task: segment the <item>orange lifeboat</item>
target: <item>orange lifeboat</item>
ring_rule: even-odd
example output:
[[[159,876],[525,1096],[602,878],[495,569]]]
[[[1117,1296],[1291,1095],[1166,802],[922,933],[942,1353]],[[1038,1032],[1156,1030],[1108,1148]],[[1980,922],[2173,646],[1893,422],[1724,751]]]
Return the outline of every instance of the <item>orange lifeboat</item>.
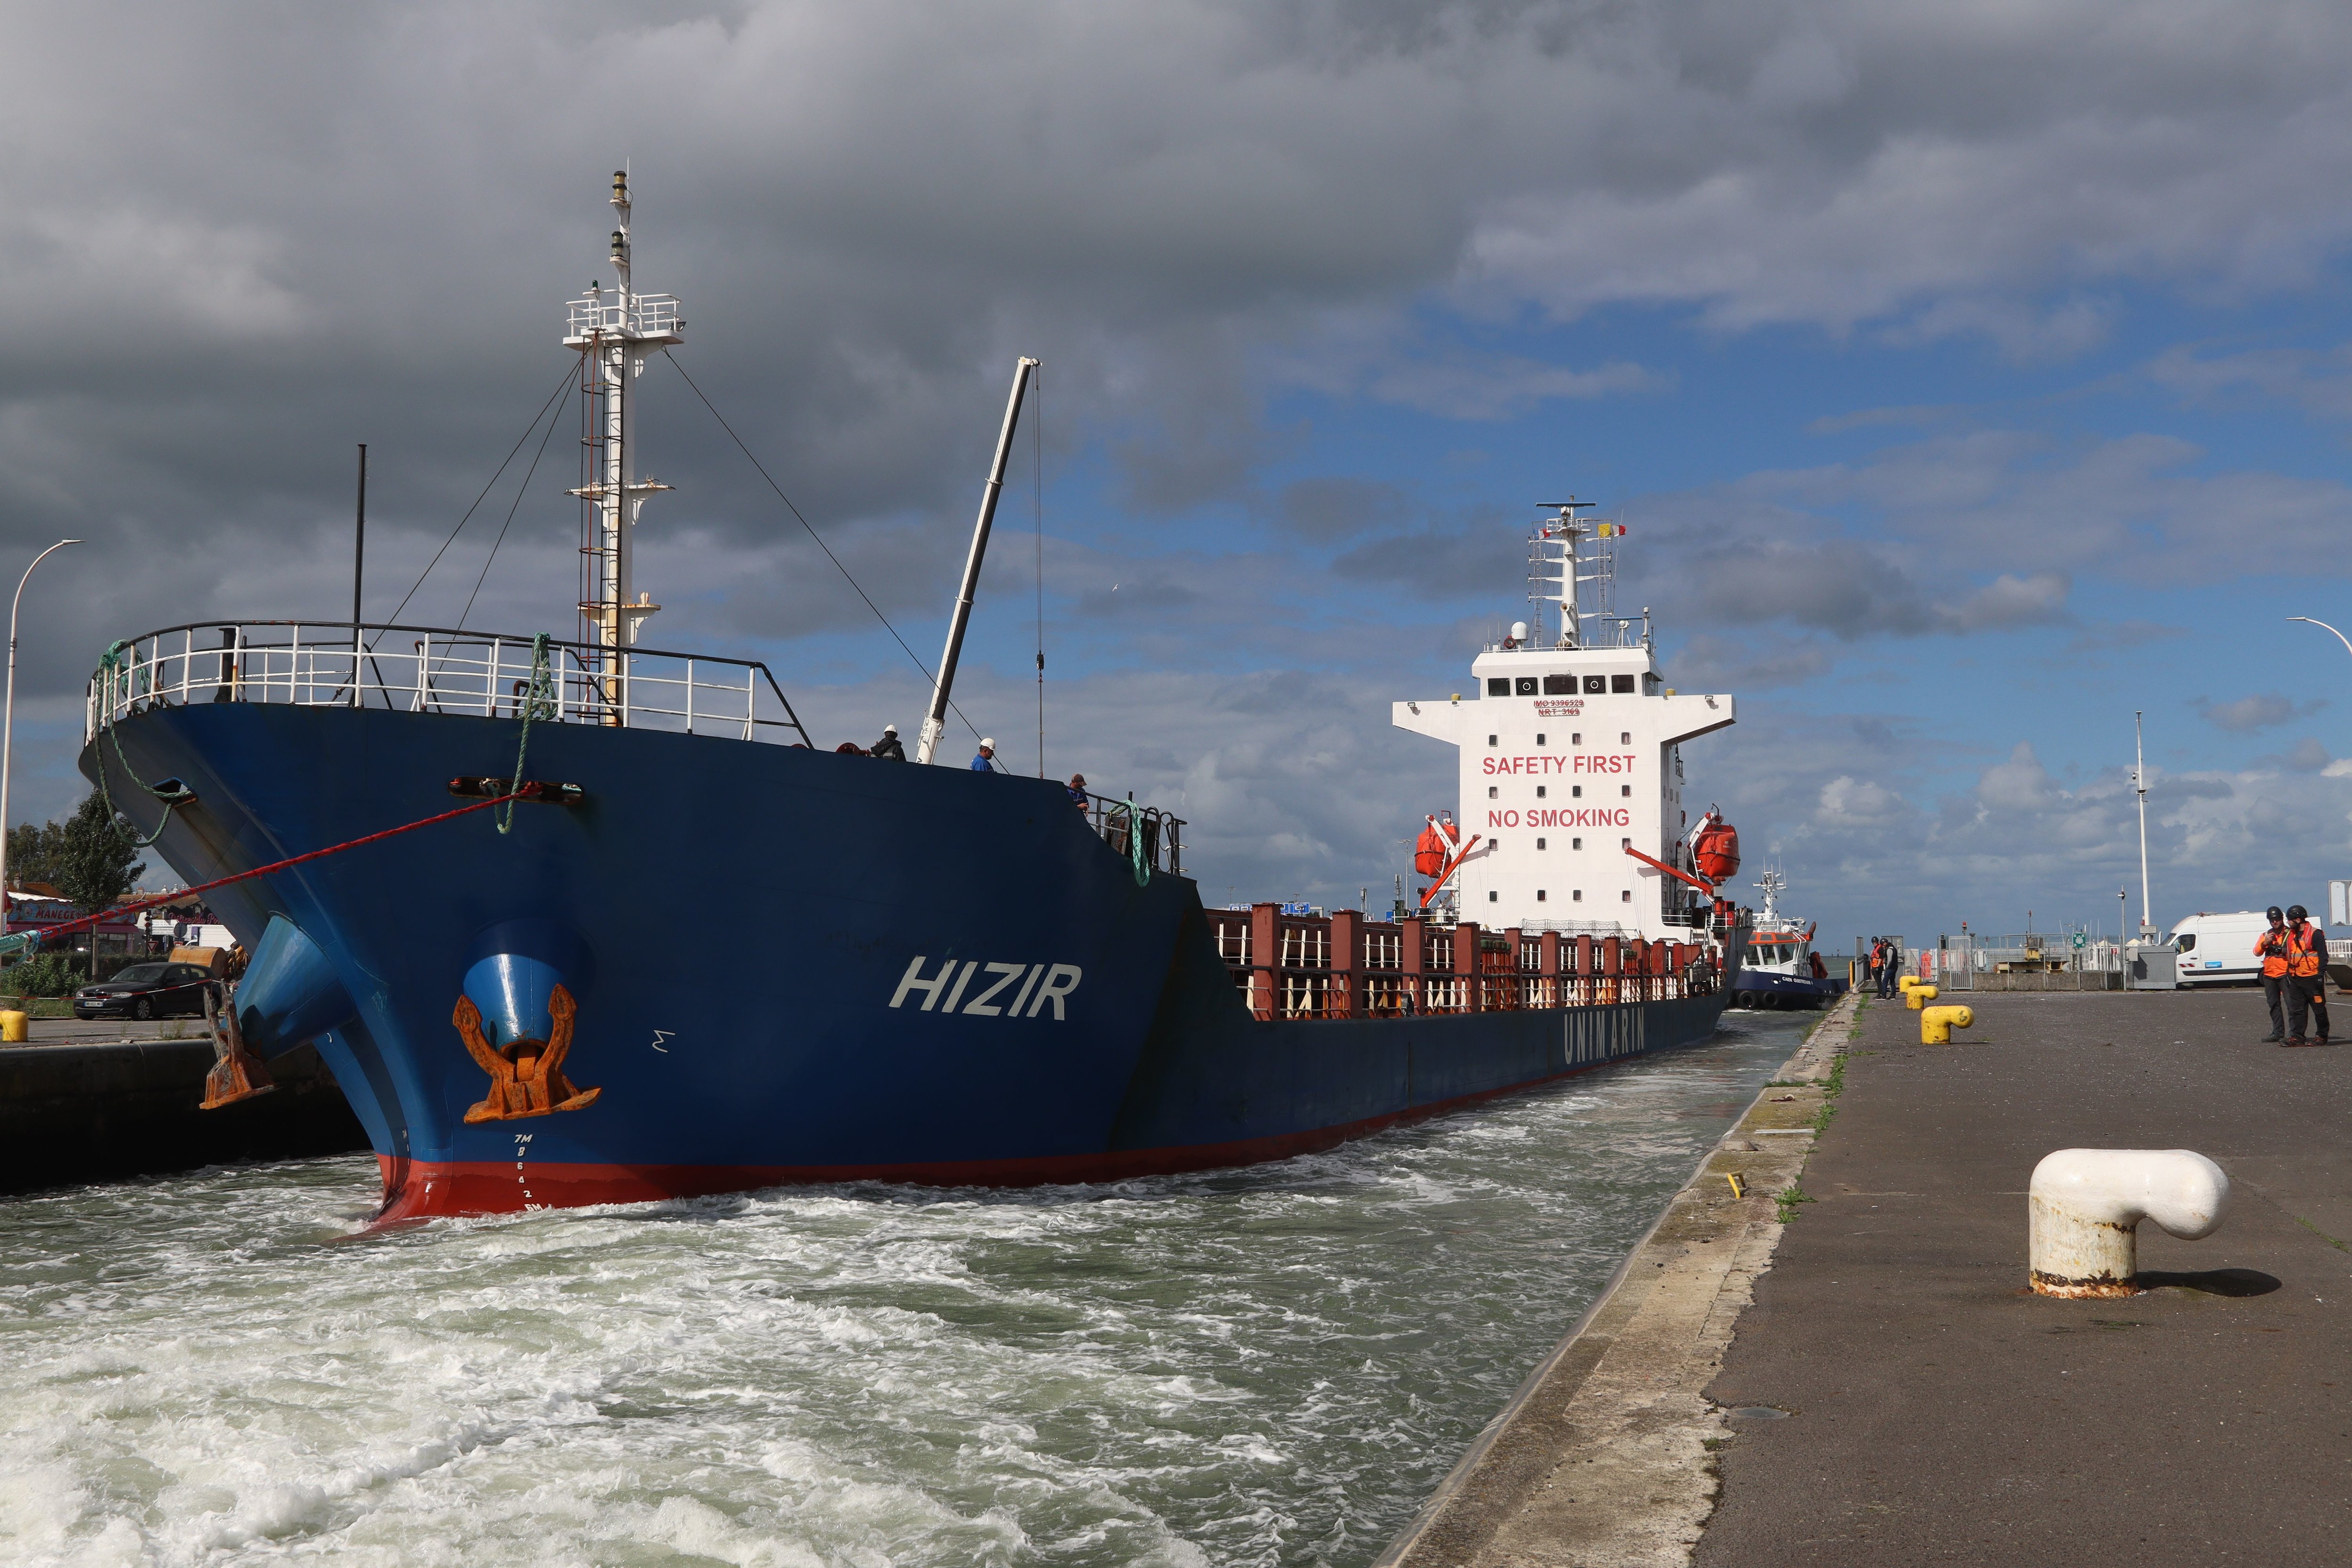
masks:
[[[1710,812],[1710,819],[1701,829],[1693,841],[1694,860],[1700,874],[1714,882],[1720,884],[1738,873],[1741,862],[1737,829]]]
[[[1413,863],[1416,875],[1435,878],[1444,870],[1450,853],[1448,846],[1433,823],[1425,826],[1417,839]]]

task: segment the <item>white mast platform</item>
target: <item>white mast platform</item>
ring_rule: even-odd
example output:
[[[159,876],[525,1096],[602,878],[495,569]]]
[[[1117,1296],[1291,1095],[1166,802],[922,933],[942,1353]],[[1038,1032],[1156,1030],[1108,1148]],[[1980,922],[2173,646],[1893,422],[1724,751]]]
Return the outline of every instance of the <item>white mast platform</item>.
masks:
[[[675,296],[635,292],[631,269],[630,198],[625,170],[614,174],[612,198],[618,226],[612,233],[610,259],[615,270],[614,286],[607,290],[599,280],[569,304],[568,331],[562,342],[583,357],[583,388],[602,405],[587,441],[593,482],[568,492],[592,502],[597,514],[592,542],[582,547],[588,559],[587,591],[578,608],[605,654],[606,700],[617,710],[625,706],[625,649],[638,641],[642,622],[660,607],[635,587],[631,535],[646,496],[673,488],[629,475],[635,453],[633,378],[643,374],[649,353],[682,341],[683,319]]]
[[[1554,513],[1529,538],[1536,627],[1523,622],[1474,658],[1468,691],[1393,704],[1395,726],[1455,745],[1460,757],[1458,822],[1464,841],[1480,836],[1449,886],[1459,918],[1490,927],[1582,931],[1659,940],[1691,940],[1711,901],[1697,889],[1633,856],[1632,849],[1687,872],[1693,869],[1688,840],[1696,825],[1684,805],[1680,743],[1734,723],[1734,700],[1729,694],[1683,694],[1662,686],[1648,614],[1616,616],[1610,605],[1616,523],[1576,517],[1591,503],[1546,504]],[[1557,633],[1547,638],[1541,625],[1546,605],[1556,606]]]

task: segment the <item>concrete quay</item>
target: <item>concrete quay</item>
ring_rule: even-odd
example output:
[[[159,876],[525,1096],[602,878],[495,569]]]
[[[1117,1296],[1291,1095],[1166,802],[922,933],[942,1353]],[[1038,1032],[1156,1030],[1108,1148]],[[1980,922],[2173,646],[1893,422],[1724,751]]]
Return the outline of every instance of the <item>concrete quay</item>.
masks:
[[[34,1044],[0,1047],[0,1194],[79,1183],[154,1174],[238,1161],[293,1158],[364,1149],[367,1138],[322,1060],[306,1045],[270,1063],[277,1091],[211,1112],[198,1108],[215,1052],[208,1038],[158,1038],[156,1025],[65,1026],[103,1037],[100,1041],[38,1043],[39,1019]],[[138,1029],[149,1037],[123,1039],[126,1029]]]
[[[1631,1564],[1894,1564],[2127,1558],[2153,1564],[2247,1561],[2283,1565],[2352,1562],[2352,1049],[2286,1049],[2256,1042],[2267,1026],[2258,993],[2226,992],[1973,994],[1977,1023],[1947,1046],[1921,1046],[1916,1017],[1895,1003],[1843,1004],[1780,1076],[1808,1086],[1769,1088],[1667,1211],[1601,1301],[1515,1398],[1382,1563],[1414,1568]],[[2042,1156],[2065,1147],[2191,1148],[2221,1163],[2234,1188],[2230,1217],[2210,1238],[2182,1242],[2145,1223],[2138,1235],[2143,1295],[2108,1300],[2052,1300],[2027,1289],[2025,1185]],[[1736,1169],[1783,1201],[1732,1200],[1721,1175]],[[1773,1131],[1830,1111],[1819,1136]]]

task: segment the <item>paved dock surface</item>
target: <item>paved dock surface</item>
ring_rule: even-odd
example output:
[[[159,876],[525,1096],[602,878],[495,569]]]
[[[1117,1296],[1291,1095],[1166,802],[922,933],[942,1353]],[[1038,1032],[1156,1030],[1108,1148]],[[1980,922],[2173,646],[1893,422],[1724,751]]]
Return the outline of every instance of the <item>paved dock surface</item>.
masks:
[[[1969,998],[1979,1022],[1948,1047],[1918,1045],[1916,1016],[1888,1002],[1868,1006],[1845,1063],[1843,1095],[1801,1178],[1805,1194],[1706,1394],[1734,1413],[1717,1448],[1723,1487],[1694,1556],[1703,1565],[2059,1563],[2343,1564],[2352,1558],[2352,1046],[2296,1050],[2256,1043],[2266,1026],[2257,992],[1985,994]],[[2026,1181],[2041,1156],[2064,1146],[2193,1149],[2218,1161],[2233,1181],[2233,1209],[2217,1235],[2191,1243],[2141,1226],[2140,1268],[2161,1288],[2119,1301],[2053,1301],[2026,1289]]]
[[[124,1019],[93,1020],[36,1018],[27,1019],[27,1039],[21,1047],[68,1044],[106,1044],[185,1037],[194,1038],[204,1037],[207,1026],[202,1018],[183,1018],[143,1022]],[[0,1045],[0,1049],[16,1049],[21,1046]]]

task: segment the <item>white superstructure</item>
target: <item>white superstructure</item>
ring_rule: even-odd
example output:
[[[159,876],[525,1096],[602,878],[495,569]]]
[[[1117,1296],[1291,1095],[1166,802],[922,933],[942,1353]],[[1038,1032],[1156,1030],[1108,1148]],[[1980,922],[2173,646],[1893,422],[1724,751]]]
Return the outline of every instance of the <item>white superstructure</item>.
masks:
[[[1538,619],[1475,656],[1467,691],[1394,703],[1393,724],[1459,748],[1460,788],[1456,817],[1468,852],[1446,889],[1458,901],[1459,918],[1486,926],[1587,930],[1648,938],[1687,939],[1709,900],[1704,892],[1627,851],[1689,871],[1687,838],[1706,810],[1685,803],[1679,744],[1736,721],[1730,695],[1680,693],[1665,686],[1655,659],[1649,615],[1616,616],[1608,604],[1615,524],[1575,517],[1588,503],[1560,503],[1530,541]],[[1552,606],[1557,630],[1544,634],[1545,606]]]

